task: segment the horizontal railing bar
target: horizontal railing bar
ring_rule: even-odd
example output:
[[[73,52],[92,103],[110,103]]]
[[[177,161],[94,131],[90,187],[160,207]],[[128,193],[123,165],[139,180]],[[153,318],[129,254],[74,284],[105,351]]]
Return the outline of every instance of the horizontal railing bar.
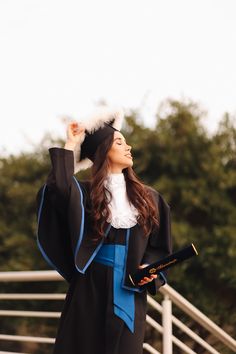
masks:
[[[13,282],[44,281],[65,281],[63,277],[58,273],[56,271],[50,270],[43,270],[39,271],[16,271],[10,272],[12,271],[6,272],[0,272],[0,281]]]
[[[0,340],[15,341],[26,342],[43,343],[52,344],[56,341],[55,340],[54,338],[38,337],[28,336],[10,335],[0,334]]]
[[[8,340],[33,342],[37,343],[41,343],[54,344],[55,342],[55,338],[34,337],[28,336],[22,336],[6,335],[0,334],[0,339],[3,340]],[[143,348],[153,354],[160,354],[159,352],[147,343],[143,343]],[[14,354],[19,354],[17,353],[1,352],[0,353]],[[19,353],[20,354],[27,354],[25,353]]]
[[[193,305],[181,295],[167,284],[165,285],[159,289],[162,294],[164,295],[168,295],[175,305],[176,305],[180,308],[192,318],[202,325],[202,326],[215,336],[230,348],[236,351],[236,341],[231,337],[223,330],[212,321]]]
[[[35,311],[27,311],[9,310],[0,310],[0,316],[7,316],[26,317],[39,317],[46,318],[58,318],[60,317],[60,313],[58,312],[53,312]]]
[[[4,351],[0,351],[0,354],[26,354],[28,353],[24,353],[20,352],[22,353],[14,352]]]
[[[65,294],[60,294],[42,293],[37,293],[39,294],[33,293],[24,294],[22,293],[18,293],[12,294],[14,293],[9,293],[1,294],[0,292],[0,300],[64,300],[66,296]]]
[[[236,341],[206,316],[202,313],[188,301],[167,284],[160,288],[160,292],[164,295],[168,295],[172,301],[192,318],[202,325],[205,328],[214,335],[231,349],[236,350]],[[64,281],[63,277],[55,271],[47,270],[43,270],[41,271],[27,271],[5,272],[0,272],[0,281],[15,281],[13,282],[22,281],[47,281],[51,280],[56,281]]]
[[[60,318],[60,313],[51,312],[27,311],[2,310],[0,310],[0,316],[14,316],[35,317]],[[185,325],[180,321],[172,315],[172,319],[173,323],[179,327],[183,331],[187,334],[194,340],[196,341],[206,349],[212,354],[219,354],[219,352],[217,351],[201,338]],[[58,298],[57,295],[62,299],[64,299],[66,294],[11,294],[13,299],[19,299],[17,295],[20,295],[20,298],[28,298],[27,295],[32,296],[30,295],[35,295],[36,298],[40,295],[39,297],[46,295],[45,298],[53,299]],[[148,302],[150,305],[161,313],[162,313],[162,306],[148,295]],[[1,300],[1,295],[0,298]]]
[[[172,320],[175,325],[184,332],[196,342],[199,344],[208,351],[208,353],[215,354],[219,354],[221,353],[216,350],[209,344],[197,334],[189,328],[183,323],[174,316],[172,314]]]
[[[177,338],[173,335],[172,336],[172,342],[177,346],[185,352],[183,353],[192,354],[197,354],[197,353],[190,349],[188,346],[183,343]],[[162,334],[163,334],[163,327],[148,315],[147,314],[146,319],[147,323],[153,327],[155,329]]]
[[[161,325],[150,317],[149,315],[146,315],[146,322],[154,328],[160,333],[163,334],[163,329]]]
[[[10,352],[6,352],[0,351],[0,354],[28,354],[26,353],[22,353]]]
[[[194,332],[188,327],[183,323],[177,319],[173,314],[172,317],[172,322],[179,328],[184,332],[190,337],[197,342],[203,347],[208,350],[209,353],[214,354],[221,354],[217,351],[209,344],[199,336],[199,335]],[[150,306],[151,306],[156,310],[162,314],[163,310],[161,305],[151,297],[148,295],[147,299]]]
[[[161,353],[157,351],[157,350],[147,343],[143,343],[143,349],[144,349],[150,353],[153,354],[161,354]]]

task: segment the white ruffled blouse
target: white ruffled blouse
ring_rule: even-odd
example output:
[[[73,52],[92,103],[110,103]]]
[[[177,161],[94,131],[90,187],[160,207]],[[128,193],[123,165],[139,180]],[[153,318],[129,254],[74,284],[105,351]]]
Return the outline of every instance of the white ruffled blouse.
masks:
[[[115,228],[128,228],[133,226],[137,223],[137,219],[138,213],[137,209],[129,202],[126,190],[126,182],[123,173],[113,173],[108,175],[105,181],[105,187],[112,193],[112,198],[108,206],[111,214],[110,219],[106,220]]]

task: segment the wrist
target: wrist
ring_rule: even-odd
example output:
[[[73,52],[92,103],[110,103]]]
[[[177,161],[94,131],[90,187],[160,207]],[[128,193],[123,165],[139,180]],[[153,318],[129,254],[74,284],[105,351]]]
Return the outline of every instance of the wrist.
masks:
[[[76,145],[77,144],[71,141],[66,141],[65,145],[64,146],[65,149],[74,151]]]

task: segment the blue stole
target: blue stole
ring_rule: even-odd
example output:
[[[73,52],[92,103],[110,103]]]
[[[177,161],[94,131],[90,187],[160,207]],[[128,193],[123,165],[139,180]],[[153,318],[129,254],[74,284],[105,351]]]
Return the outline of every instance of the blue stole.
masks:
[[[113,244],[103,244],[93,260],[112,267],[113,267],[113,297],[114,313],[124,321],[132,333],[134,333],[135,305],[134,291],[142,292],[143,290],[136,288],[125,288],[123,284],[124,284],[125,267],[127,254],[127,245]],[[129,236],[128,231],[126,236]]]

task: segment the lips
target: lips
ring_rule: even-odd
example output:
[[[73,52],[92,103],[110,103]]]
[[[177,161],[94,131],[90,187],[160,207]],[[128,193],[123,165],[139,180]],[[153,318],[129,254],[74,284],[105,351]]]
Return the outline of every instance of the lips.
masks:
[[[132,158],[132,155],[131,154],[127,154],[124,156],[131,158]]]

